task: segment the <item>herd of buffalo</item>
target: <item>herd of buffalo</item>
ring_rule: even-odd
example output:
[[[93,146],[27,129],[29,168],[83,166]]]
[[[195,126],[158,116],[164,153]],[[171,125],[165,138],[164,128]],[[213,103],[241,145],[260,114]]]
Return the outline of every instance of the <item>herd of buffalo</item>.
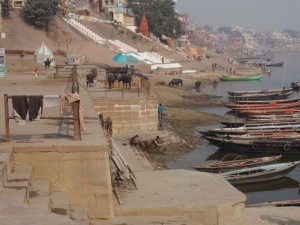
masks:
[[[135,72],[133,68],[126,65],[125,67],[107,67],[106,70],[106,76],[108,83],[109,89],[112,89],[115,81],[117,80],[120,82],[122,82],[124,87],[130,89],[131,87],[132,75],[136,73],[133,72]],[[86,75],[86,81],[87,87],[88,87],[92,86],[97,75],[97,73],[96,72],[92,70],[90,74]],[[183,86],[183,80],[179,78],[174,78],[169,82],[168,86],[170,87],[174,87]],[[200,88],[202,83],[201,81],[196,81],[195,84],[195,88],[197,92],[200,92]],[[138,75],[147,79],[147,77],[142,74],[135,74]],[[214,80],[211,84],[214,86],[218,84]]]

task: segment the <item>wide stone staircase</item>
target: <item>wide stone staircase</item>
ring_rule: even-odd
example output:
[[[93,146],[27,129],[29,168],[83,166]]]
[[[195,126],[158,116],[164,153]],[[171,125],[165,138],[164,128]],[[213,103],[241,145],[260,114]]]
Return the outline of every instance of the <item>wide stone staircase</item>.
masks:
[[[36,224],[51,225],[67,225],[71,224],[78,225],[87,225],[89,224],[86,210],[80,206],[69,205],[68,192],[51,192],[51,182],[47,179],[37,179],[33,177],[33,167],[30,165],[18,165],[13,163],[13,152],[12,147],[6,146],[1,146],[0,157],[0,224],[3,225],[9,224],[20,225]]]

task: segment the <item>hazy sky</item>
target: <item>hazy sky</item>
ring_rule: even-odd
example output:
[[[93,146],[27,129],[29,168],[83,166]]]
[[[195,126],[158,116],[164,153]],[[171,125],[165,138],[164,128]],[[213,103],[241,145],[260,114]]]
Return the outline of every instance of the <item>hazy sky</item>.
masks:
[[[248,27],[262,29],[277,29],[282,30],[286,28],[300,31],[300,0],[177,0],[176,8],[181,14],[186,12],[190,14],[192,21],[200,25],[210,24],[214,27],[217,28],[221,26],[241,26],[245,28]]]

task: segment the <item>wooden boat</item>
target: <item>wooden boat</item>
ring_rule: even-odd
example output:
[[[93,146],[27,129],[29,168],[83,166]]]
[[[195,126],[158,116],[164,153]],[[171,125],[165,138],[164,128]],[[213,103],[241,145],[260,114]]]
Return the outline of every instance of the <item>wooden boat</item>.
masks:
[[[241,104],[270,104],[270,101],[271,100],[235,100],[237,101],[233,101],[230,103]],[[300,98],[295,98],[291,99],[275,99],[271,101],[272,102],[276,102],[276,104],[282,103],[295,102],[300,101]]]
[[[268,110],[285,109],[294,108],[294,109],[298,107],[299,109],[300,107],[300,102],[295,102],[291,103],[287,103],[278,105],[274,104],[274,105],[271,104],[267,106],[263,106],[259,104],[248,106],[250,105],[244,105],[244,108],[243,105],[240,105],[236,107],[232,107],[231,110],[238,112],[242,110]]]
[[[217,146],[222,150],[226,151],[258,153],[263,154],[270,154],[268,153],[277,154],[300,154],[300,139],[286,138],[280,138],[264,137],[249,139],[239,140],[241,139],[227,139],[211,136],[205,136],[206,139],[211,143]]]
[[[197,170],[205,172],[218,173],[243,168],[256,166],[269,164],[277,161],[281,158],[282,155],[281,155],[276,156],[264,157],[248,159],[244,159],[229,161],[225,161],[201,165],[196,165],[192,167],[196,169]]]
[[[280,93],[284,91],[290,91],[293,89],[291,88],[282,88],[280,89],[275,89],[265,90],[261,90],[245,91],[228,91],[227,93],[232,96],[237,96],[247,94],[257,94],[274,93]]]
[[[291,122],[300,122],[300,118],[279,118],[271,119],[273,118],[265,119],[256,119],[252,118],[248,119],[247,117],[247,120],[219,120],[219,123],[225,126],[226,127],[231,127],[231,128],[244,126],[246,124],[260,123],[261,124],[274,123]]]
[[[223,76],[219,78],[222,81],[244,81],[259,80],[261,79],[263,75],[233,75],[229,76]]]
[[[291,84],[291,88],[295,91],[299,91],[300,89],[300,82],[292,82]]]
[[[254,123],[246,124],[240,127],[230,128],[231,127],[225,128],[220,128],[208,129],[208,131],[219,131],[223,132],[230,131],[241,131],[260,130],[267,130],[278,129],[276,130],[290,128],[300,127],[300,122],[298,121],[296,122],[283,122],[265,123]]]
[[[280,61],[276,62],[267,62],[266,61],[265,66],[270,66],[268,67],[273,66],[283,66],[284,62],[285,61]]]
[[[293,138],[300,139],[300,135],[298,132],[294,131],[283,131],[279,132],[274,132],[276,133],[271,132],[267,132],[263,133],[264,132],[258,133],[254,133],[256,132],[251,133],[241,134],[216,134],[215,137],[221,138],[229,140],[250,140],[250,141],[257,138],[264,138],[268,137],[276,139],[289,138]]]
[[[234,185],[257,183],[264,182],[281,178],[288,174],[290,172],[297,167],[300,163],[300,161],[296,161],[294,162],[284,163],[280,163],[269,165],[259,166],[255,167],[247,168],[226,172],[219,174],[222,176],[229,182]]]
[[[292,91],[286,91],[288,92],[278,93],[270,93],[252,94],[246,94],[238,96],[228,96],[229,101],[234,101],[232,102],[239,101],[247,101],[252,100],[250,101],[257,100],[272,100],[281,99],[285,99],[293,93]]]
[[[267,103],[262,103],[244,104],[240,104],[232,102],[224,102],[223,105],[228,108],[232,109],[239,108],[253,108],[270,107],[275,107],[288,106],[292,106],[298,103],[300,103],[300,101],[288,102],[277,102],[275,99],[274,101],[270,101]]]
[[[237,111],[240,114],[244,116],[250,116],[267,115],[291,115],[300,113],[300,107],[294,107],[296,108],[292,108],[274,109],[258,109],[256,110],[252,109],[246,110],[248,109],[241,109]]]
[[[247,120],[257,120],[261,121],[266,120],[281,120],[296,119],[300,119],[300,113],[294,113],[292,114],[287,114],[271,115],[252,115],[247,117]]]
[[[221,135],[227,136],[236,135],[245,135],[245,134],[253,136],[258,137],[266,136],[269,137],[273,135],[275,136],[277,135],[281,136],[283,132],[286,133],[290,133],[294,135],[295,132],[300,132],[294,129],[296,128],[289,128],[279,129],[273,128],[275,129],[270,129],[266,130],[262,129],[263,130],[245,130],[247,129],[241,130],[225,130],[227,131],[219,130],[207,130],[197,131],[201,134],[206,138],[207,137],[217,137]]]
[[[284,201],[276,201],[272,202],[274,201],[269,202],[261,203],[249,205],[245,206],[248,207],[300,207],[300,200],[286,200]]]

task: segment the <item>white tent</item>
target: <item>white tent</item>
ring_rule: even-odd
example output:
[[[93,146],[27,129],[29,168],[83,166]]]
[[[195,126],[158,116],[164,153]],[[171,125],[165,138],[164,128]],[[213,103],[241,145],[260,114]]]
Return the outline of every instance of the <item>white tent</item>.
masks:
[[[40,63],[44,63],[44,62],[47,58],[51,59],[53,58],[53,54],[51,50],[46,46],[44,42],[43,42],[41,46],[35,51],[36,61]]]

